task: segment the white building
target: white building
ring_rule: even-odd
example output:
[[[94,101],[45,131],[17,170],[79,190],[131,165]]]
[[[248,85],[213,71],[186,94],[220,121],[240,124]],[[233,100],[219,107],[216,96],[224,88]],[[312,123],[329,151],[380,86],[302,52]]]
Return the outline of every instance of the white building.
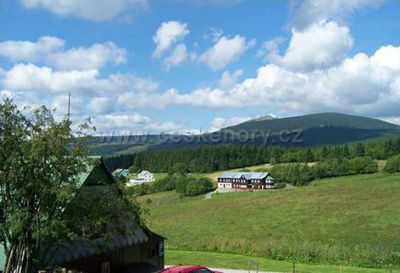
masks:
[[[127,186],[134,186],[146,183],[154,182],[155,180],[154,175],[148,171],[144,170],[138,174],[137,178],[131,178],[127,184],[129,185]]]

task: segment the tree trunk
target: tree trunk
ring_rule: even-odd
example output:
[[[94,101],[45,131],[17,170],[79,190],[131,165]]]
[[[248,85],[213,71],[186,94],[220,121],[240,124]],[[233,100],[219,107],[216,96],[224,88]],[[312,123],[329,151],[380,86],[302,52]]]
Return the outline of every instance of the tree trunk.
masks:
[[[25,245],[21,244],[16,245],[18,246],[12,246],[8,255],[6,262],[6,266],[5,273],[32,273],[33,271],[32,254],[29,247]]]

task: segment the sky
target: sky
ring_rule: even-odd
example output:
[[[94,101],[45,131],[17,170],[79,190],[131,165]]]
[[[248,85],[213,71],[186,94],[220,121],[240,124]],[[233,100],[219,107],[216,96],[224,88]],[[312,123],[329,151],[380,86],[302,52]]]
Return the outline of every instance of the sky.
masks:
[[[0,97],[10,97],[19,107],[44,105],[55,110],[55,117],[62,118],[68,111],[68,94],[71,93],[71,115],[73,122],[80,123],[91,117],[98,134],[123,133],[135,134],[168,132],[191,133],[213,131],[254,118],[267,115],[284,117],[323,112],[340,112],[378,118],[400,124],[400,0],[292,0],[107,0],[0,0]]]

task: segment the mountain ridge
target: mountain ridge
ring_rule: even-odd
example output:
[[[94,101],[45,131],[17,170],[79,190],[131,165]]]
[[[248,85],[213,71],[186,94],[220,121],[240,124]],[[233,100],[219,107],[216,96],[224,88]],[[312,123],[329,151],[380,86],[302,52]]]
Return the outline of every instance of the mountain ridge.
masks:
[[[289,131],[298,130],[304,130],[314,128],[319,128],[330,127],[373,130],[400,130],[400,126],[398,125],[377,119],[358,115],[353,115],[334,112],[325,112],[319,113],[283,118],[265,119],[257,118],[235,125],[221,129],[219,132],[234,131],[234,132],[241,131],[255,131],[255,130],[273,133],[277,133],[285,130]]]

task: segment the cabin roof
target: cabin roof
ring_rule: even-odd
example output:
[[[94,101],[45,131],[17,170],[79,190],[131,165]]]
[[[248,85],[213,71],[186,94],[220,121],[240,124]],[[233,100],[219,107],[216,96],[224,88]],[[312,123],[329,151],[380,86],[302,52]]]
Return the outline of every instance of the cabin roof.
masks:
[[[120,192],[114,188],[109,186],[117,183],[102,158],[90,158],[87,162],[87,169],[79,175],[79,184],[82,189],[76,198],[81,198],[86,201],[91,195],[96,196],[94,193],[102,193],[101,196],[107,196],[114,205],[118,202],[121,206],[118,210],[118,220],[112,223],[108,227],[110,230],[106,238],[102,237],[95,239],[77,239],[73,241],[66,242],[64,245],[51,247],[51,245],[44,254],[46,258],[45,263],[49,265],[59,265],[83,258],[129,246],[143,243],[149,240],[149,236],[156,236],[165,239],[164,237],[154,233],[144,226],[142,226],[125,215],[129,211],[125,211],[124,202],[121,198]]]

